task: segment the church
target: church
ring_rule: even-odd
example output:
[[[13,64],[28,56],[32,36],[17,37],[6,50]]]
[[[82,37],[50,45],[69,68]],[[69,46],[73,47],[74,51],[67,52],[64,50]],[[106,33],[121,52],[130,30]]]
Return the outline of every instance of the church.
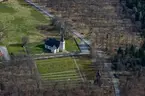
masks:
[[[46,50],[48,50],[53,53],[62,52],[65,50],[65,43],[64,36],[62,33],[61,36],[60,40],[58,40],[54,38],[49,38],[45,40],[45,45],[44,45]]]

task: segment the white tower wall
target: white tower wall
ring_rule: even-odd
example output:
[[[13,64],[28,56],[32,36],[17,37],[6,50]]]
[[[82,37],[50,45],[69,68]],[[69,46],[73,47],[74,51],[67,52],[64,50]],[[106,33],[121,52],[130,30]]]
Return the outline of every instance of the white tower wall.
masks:
[[[64,51],[65,49],[65,41],[61,42],[63,41],[60,41],[60,48],[59,46],[60,51]]]

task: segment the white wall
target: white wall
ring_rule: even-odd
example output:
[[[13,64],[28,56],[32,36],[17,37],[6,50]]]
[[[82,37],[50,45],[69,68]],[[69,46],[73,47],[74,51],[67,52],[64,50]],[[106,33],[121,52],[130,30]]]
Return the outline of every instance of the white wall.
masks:
[[[60,46],[59,47],[60,51],[64,51],[65,49],[65,40],[64,42],[60,42]]]
[[[55,46],[51,47],[52,46],[45,45],[45,48],[51,50],[52,53],[56,53],[59,49],[58,50]]]

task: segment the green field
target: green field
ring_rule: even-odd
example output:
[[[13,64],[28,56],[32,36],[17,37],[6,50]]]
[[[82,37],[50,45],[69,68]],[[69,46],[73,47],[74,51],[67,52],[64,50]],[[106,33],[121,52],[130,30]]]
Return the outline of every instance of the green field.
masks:
[[[94,68],[91,64],[91,59],[88,57],[77,57],[76,60],[79,66],[81,71],[85,74],[87,79],[90,80],[94,80],[95,75],[96,73],[96,71],[95,66]]]
[[[81,79],[78,77],[80,77],[77,71],[76,66],[72,58],[68,57],[64,58],[57,58],[45,60],[37,60],[36,63],[39,71],[44,81],[45,80],[66,80],[70,79],[72,80]]]
[[[36,61],[38,69],[41,75],[44,80],[64,80],[71,79],[73,80],[80,79],[80,75],[78,71],[76,70],[76,66],[73,59],[69,57],[65,57],[67,58],[59,58],[44,60],[38,60]],[[95,75],[96,73],[96,69],[92,66],[91,65],[91,59],[88,57],[78,57],[76,58],[75,58],[78,65],[82,73],[83,71],[84,75],[85,73],[86,79],[90,80],[94,80]]]
[[[38,70],[41,71],[39,72],[43,74],[53,72],[58,72],[72,70],[76,68],[76,67],[72,59],[70,58],[53,58],[55,59],[41,60],[36,61],[38,68]]]
[[[41,34],[39,30],[36,29],[36,26],[44,24],[48,24],[50,20],[39,12],[37,11],[33,8],[27,5],[24,1],[25,0],[19,0],[19,2],[16,0],[8,0],[7,2],[1,3],[0,4],[0,28],[5,30],[2,30],[2,31],[5,35],[1,40],[0,42],[5,45],[7,45],[15,43],[21,43],[21,38],[24,36],[28,36],[30,38],[30,42],[32,42],[40,40],[44,38],[45,36],[45,34]],[[24,4],[26,5],[24,6],[23,6],[20,2]]]

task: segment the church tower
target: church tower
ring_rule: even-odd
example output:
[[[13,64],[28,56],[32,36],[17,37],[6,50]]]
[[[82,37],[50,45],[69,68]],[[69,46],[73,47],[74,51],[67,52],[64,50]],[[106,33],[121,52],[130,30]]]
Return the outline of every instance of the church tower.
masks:
[[[64,36],[64,32],[61,32],[61,36],[59,49],[61,50],[59,51],[64,51],[65,49],[65,43]]]

